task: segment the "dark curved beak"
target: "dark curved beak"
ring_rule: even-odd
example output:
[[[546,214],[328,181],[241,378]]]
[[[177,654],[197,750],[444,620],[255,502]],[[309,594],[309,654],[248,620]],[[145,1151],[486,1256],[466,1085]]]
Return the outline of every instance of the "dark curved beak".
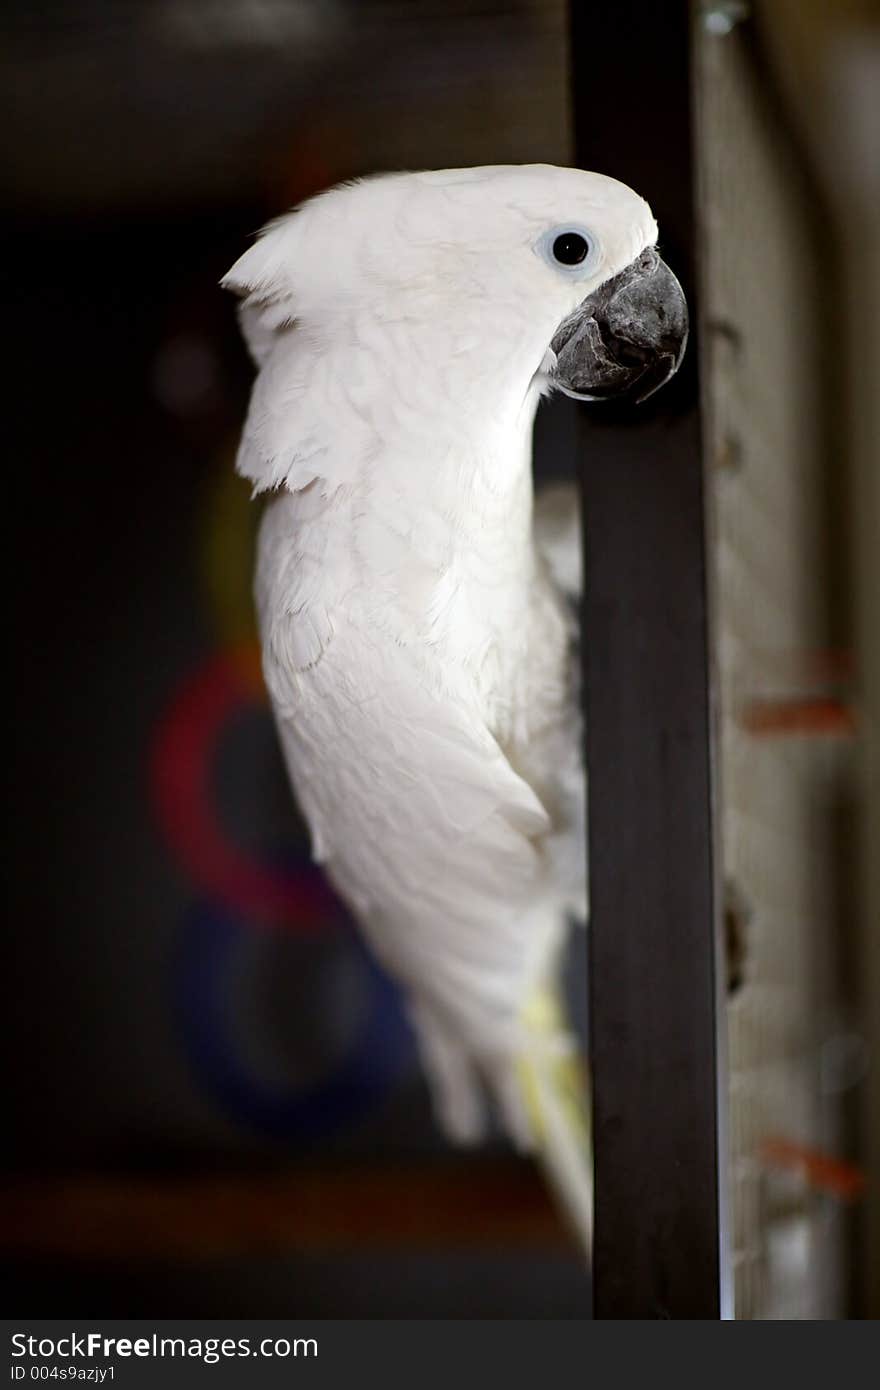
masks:
[[[681,285],[654,248],[647,248],[632,264],[597,289],[570,314],[559,327],[550,345],[557,359],[550,378],[567,394],[579,399],[602,400],[625,396],[632,401],[643,401],[673,376],[683,359],[688,335],[688,311]]]

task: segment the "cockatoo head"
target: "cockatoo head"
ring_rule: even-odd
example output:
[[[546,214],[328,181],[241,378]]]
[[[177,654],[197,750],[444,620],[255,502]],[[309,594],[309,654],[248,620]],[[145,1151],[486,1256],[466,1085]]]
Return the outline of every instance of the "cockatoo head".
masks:
[[[292,324],[307,333],[319,350],[341,339],[382,352],[394,344],[424,371],[435,371],[440,380],[455,362],[473,376],[505,374],[519,386],[536,378],[584,400],[626,395],[640,401],[664,383],[680,365],[687,337],[687,311],[682,289],[655,249],[657,227],[647,203],[627,186],[603,175],[542,164],[384,175],[331,189],[269,226],[226,275],[223,284],[244,296],[242,326],[258,365],[263,363]]]

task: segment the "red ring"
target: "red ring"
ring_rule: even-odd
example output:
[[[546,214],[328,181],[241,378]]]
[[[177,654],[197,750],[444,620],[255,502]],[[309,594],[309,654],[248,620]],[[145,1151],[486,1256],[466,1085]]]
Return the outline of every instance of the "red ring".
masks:
[[[334,912],[338,918],[338,905],[320,879],[290,876],[266,866],[230,840],[211,801],[210,770],[223,725],[243,706],[266,703],[259,671],[259,653],[254,645],[223,650],[186,679],[159,722],[151,747],[149,772],[153,807],[170,848],[199,888],[221,903],[267,926],[280,926],[309,934],[333,928]]]

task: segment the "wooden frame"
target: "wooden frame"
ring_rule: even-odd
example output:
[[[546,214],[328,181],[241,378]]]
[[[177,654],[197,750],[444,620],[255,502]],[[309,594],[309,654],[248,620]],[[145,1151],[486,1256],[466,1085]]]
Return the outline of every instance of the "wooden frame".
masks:
[[[696,342],[694,338],[677,380],[642,407],[580,407],[578,437],[585,520],[585,699],[590,811],[590,1017],[595,1167],[594,1313],[597,1318],[720,1318],[724,1311],[720,1167],[718,942],[713,840],[712,735],[702,456]],[[659,220],[662,252],[685,286],[695,323],[694,268],[696,245],[691,128],[690,13],[686,1],[619,0],[608,6],[572,2],[573,97],[578,163],[616,176],[644,193]]]

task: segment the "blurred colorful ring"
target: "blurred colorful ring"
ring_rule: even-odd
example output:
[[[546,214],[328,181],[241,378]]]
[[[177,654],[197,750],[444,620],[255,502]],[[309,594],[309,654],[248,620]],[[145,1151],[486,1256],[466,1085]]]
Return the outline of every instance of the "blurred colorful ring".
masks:
[[[364,984],[366,997],[363,1019],[353,1034],[342,1061],[317,1081],[297,1088],[269,1083],[256,1076],[237,1053],[230,996],[244,973],[236,969],[235,951],[245,937],[253,944],[253,935],[228,912],[203,903],[193,913],[181,937],[174,982],[175,1011],[186,1050],[198,1079],[225,1114],[240,1124],[276,1138],[321,1136],[343,1127],[371,1109],[413,1065],[414,1051],[412,1036],[395,987],[355,936],[348,937]]]
[[[186,680],[160,722],[151,748],[150,779],[154,811],[170,848],[199,889],[231,909],[268,926],[282,926],[301,932],[323,931],[339,907],[321,877],[268,866],[234,843],[227,833],[212,802],[211,775],[216,752],[225,724],[245,706],[266,702],[259,675],[259,658],[255,645],[249,644],[216,654]]]

